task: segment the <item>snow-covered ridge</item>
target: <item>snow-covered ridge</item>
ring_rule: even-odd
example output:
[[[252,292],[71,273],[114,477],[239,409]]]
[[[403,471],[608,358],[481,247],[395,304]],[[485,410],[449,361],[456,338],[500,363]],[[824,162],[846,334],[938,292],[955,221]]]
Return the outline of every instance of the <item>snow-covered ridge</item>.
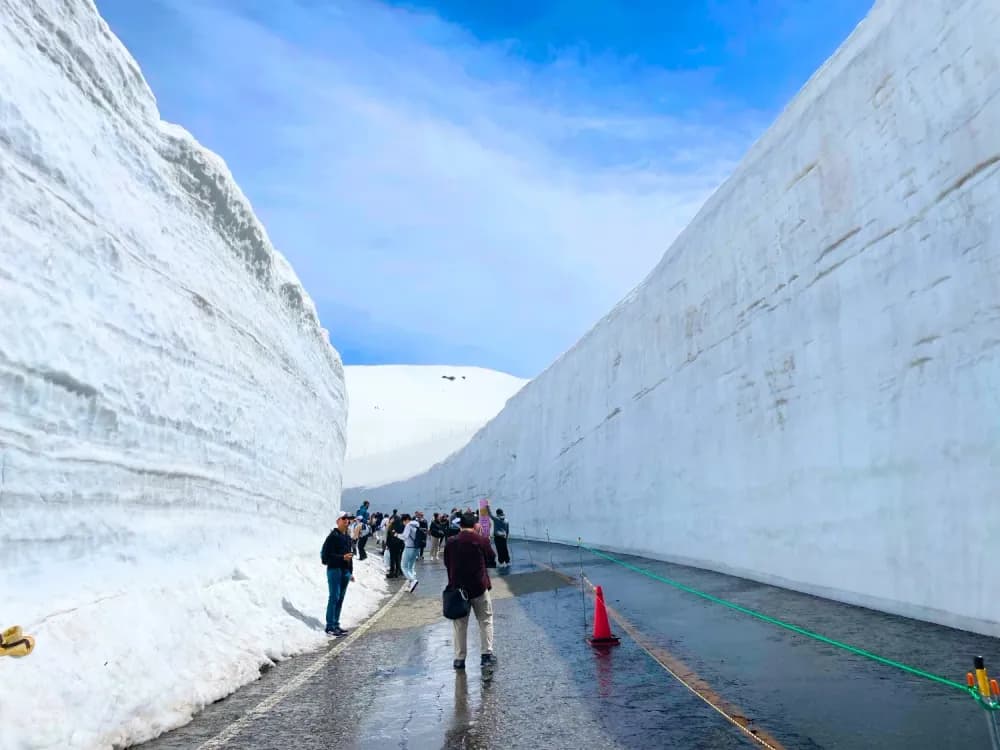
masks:
[[[160,121],[155,101],[135,62],[100,18],[92,0],[0,0],[0,357],[0,568],[5,572],[0,624],[20,624],[39,639],[31,658],[0,663],[0,684],[17,686],[28,699],[15,711],[0,700],[0,747],[107,747],[148,737],[255,676],[260,663],[313,645],[320,639],[310,618],[323,612],[325,584],[317,552],[338,506],[345,444],[346,398],[341,362],[293,270],[275,248],[221,159],[202,148],[183,129]]]
[[[557,362],[521,390],[466,448],[419,478],[364,492],[378,506],[422,499],[493,497],[517,533],[614,545],[616,549],[687,562],[914,617],[1000,636],[999,572],[982,561],[1000,526],[1000,431],[1000,127],[1000,6],[991,0],[881,0],[837,53],[821,68],[684,231],[648,278]]]
[[[348,421],[348,444],[344,475],[344,487],[377,486],[418,475],[466,445],[476,432],[499,412],[505,404],[528,381],[504,373],[476,367],[388,365],[384,366],[349,366],[344,369],[351,406]]]

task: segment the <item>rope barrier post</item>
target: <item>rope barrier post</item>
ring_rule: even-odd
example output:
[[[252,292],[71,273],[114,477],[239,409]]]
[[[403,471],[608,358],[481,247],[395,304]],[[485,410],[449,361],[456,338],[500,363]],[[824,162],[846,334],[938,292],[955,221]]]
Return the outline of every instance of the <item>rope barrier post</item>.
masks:
[[[974,656],[974,679],[969,681],[974,683],[972,690],[974,695],[978,691],[978,699],[985,711],[991,745],[991,750],[1000,750],[1000,696],[996,687],[996,680],[989,680],[983,656]]]
[[[553,559],[552,546],[551,540],[548,529],[546,529],[546,537],[548,542],[549,548],[550,568],[555,569]]]
[[[526,546],[528,553],[529,559],[529,563],[534,566],[533,559],[531,548],[531,543],[528,539],[527,531],[526,526],[523,526],[524,536],[526,542]]]
[[[582,539],[578,537],[578,546],[579,560],[581,600],[584,626],[584,631],[586,634],[588,627],[586,609],[585,581],[584,577]]]

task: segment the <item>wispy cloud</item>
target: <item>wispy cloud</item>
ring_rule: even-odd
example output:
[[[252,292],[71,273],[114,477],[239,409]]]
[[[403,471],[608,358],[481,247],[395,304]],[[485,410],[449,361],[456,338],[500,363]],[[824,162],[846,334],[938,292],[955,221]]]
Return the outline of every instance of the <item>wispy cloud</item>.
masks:
[[[351,359],[456,360],[533,375],[567,348],[652,268],[713,188],[724,178],[763,123],[760,113],[728,111],[711,97],[711,70],[675,73],[608,56],[593,58],[564,50],[543,66],[518,59],[504,42],[484,44],[435,16],[369,3],[263,2],[160,0],[174,24],[171,49],[145,67],[167,116],[178,120],[227,159],[281,251],[289,257],[318,306],[333,341]],[[704,96],[683,105],[671,93],[703,85]]]

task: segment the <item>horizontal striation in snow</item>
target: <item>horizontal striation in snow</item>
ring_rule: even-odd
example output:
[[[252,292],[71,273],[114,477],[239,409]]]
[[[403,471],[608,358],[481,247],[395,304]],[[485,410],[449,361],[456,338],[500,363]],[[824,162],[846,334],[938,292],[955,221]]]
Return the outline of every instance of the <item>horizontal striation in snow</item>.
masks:
[[[0,722],[2,747],[111,747],[142,739],[186,720],[192,710],[255,678],[260,664],[316,644],[322,637],[303,612],[320,613],[326,585],[317,554],[339,500],[345,443],[346,398],[342,364],[294,272],[274,247],[223,162],[180,128],[161,122],[153,96],[133,59],[101,19],[92,0],[0,0],[0,510],[0,568],[5,572],[0,627],[18,623],[39,639],[34,656],[0,664],[0,683],[21,685],[33,704]]]
[[[1000,534],[1000,224],[1000,5],[990,0],[883,0],[809,82],[663,257],[653,273],[570,351],[521,391],[462,451],[417,479],[364,492],[376,507],[449,507],[486,495],[506,510],[515,532],[597,544],[724,571],[902,614],[1000,636],[1000,571],[987,556]]]
[[[128,531],[131,516],[148,508],[250,514],[260,520],[311,524],[325,517],[339,491],[346,413],[342,366],[294,272],[276,251],[223,163],[179,128],[160,122],[152,95],[136,65],[87,1],[0,0],[3,33],[0,55],[0,287],[5,317],[0,340],[0,474],[0,564],[4,567],[113,544]]]

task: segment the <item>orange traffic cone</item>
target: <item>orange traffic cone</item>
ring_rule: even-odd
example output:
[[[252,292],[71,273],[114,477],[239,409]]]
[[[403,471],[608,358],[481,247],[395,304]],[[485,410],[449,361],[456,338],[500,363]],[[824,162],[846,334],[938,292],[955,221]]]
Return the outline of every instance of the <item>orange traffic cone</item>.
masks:
[[[620,639],[615,636],[611,633],[602,587],[598,586],[595,589],[595,606],[593,636],[587,640],[593,646],[611,646],[620,644]]]

